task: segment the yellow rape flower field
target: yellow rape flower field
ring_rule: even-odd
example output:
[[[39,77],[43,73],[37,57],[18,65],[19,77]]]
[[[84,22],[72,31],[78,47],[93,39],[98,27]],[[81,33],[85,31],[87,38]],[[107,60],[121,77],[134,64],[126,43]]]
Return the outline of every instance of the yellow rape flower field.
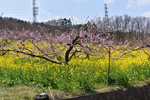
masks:
[[[23,55],[17,56],[18,55],[12,56],[7,55],[3,56],[0,56],[0,83],[1,87],[8,87],[12,88],[17,86],[30,87],[35,88],[34,94],[34,96],[36,92],[46,92],[49,86],[51,90],[54,95],[63,98],[74,95],[79,95],[83,93],[90,93],[99,92],[104,89],[103,88],[107,87],[107,82],[108,58],[108,54],[104,57],[99,59],[94,59],[96,58],[91,56],[89,60],[84,58],[84,59],[75,58],[75,56],[69,63],[69,65],[62,65],[54,64],[44,60],[40,59],[35,59],[31,57],[27,57]],[[150,78],[150,61],[148,55],[146,55],[142,50],[138,51],[132,51],[134,52],[128,54],[124,57],[118,57],[119,53],[116,51],[114,51],[110,54],[112,55],[111,59],[110,70],[110,86],[108,87],[115,87],[124,88],[134,86],[135,83],[148,82]],[[59,92],[60,94],[66,93],[66,96],[61,97],[61,95],[55,95]],[[0,91],[0,94],[6,90],[2,88]],[[149,49],[144,49],[147,50]]]

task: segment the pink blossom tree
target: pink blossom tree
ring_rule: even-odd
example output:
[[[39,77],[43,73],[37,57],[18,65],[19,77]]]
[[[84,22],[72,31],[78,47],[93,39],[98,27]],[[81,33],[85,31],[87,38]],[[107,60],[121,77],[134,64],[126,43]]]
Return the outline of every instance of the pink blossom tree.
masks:
[[[60,64],[65,63],[66,65],[70,61],[73,56],[80,57],[85,57],[89,58],[90,54],[92,57],[92,55],[97,56],[95,55],[98,51],[99,53],[102,49],[103,48],[107,48],[107,46],[112,46],[113,44],[113,36],[107,33],[101,33],[97,27],[98,26],[93,26],[90,24],[87,25],[87,30],[83,30],[85,29],[82,27],[78,30],[74,29],[69,33],[63,33],[60,35],[53,35],[50,33],[46,33],[42,31],[30,32],[32,31],[28,30],[18,31],[17,29],[13,31],[9,30],[0,30],[0,50],[2,55],[6,54],[9,52],[14,52],[18,54],[24,54],[30,56],[44,59],[53,63]],[[96,46],[100,48],[95,48],[92,46]]]
[[[50,33],[46,33],[43,31],[37,31],[33,32],[29,30],[25,30],[19,31],[17,29],[12,31],[10,30],[0,30],[0,51],[1,55],[4,55],[10,52],[14,52],[18,54],[22,54],[37,58],[43,59],[50,62],[58,64],[68,64],[70,60],[74,57],[80,57],[78,58],[85,57],[89,59],[90,59],[90,56],[95,56],[96,60],[98,58],[102,58],[108,54],[109,55],[108,76],[108,86],[109,84],[110,63],[112,55],[111,54],[111,50],[116,50],[120,52],[120,56],[123,57],[128,54],[134,51],[140,50],[142,49],[148,56],[150,59],[150,54],[143,48],[150,48],[150,36],[148,35],[143,36],[138,38],[139,39],[135,38],[132,42],[128,40],[124,41],[125,42],[120,42],[116,45],[114,41],[115,38],[113,33],[102,32],[100,31],[101,29],[95,25],[93,25],[90,23],[85,27],[81,27],[79,30],[75,28],[69,33],[63,33],[60,35],[54,35]],[[120,29],[116,30],[119,31],[123,31]]]

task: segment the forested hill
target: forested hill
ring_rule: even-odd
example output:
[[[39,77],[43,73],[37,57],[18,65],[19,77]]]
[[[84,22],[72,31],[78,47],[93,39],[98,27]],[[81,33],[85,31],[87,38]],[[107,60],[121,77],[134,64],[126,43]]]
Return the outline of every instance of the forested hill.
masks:
[[[20,19],[10,18],[6,18],[6,17],[4,18],[0,17],[0,30],[5,29],[11,30],[15,30],[17,29],[19,31],[23,30],[24,28],[24,30],[37,31],[43,31],[48,33],[52,33],[57,34],[55,33],[59,34],[66,31],[66,28],[57,26],[46,25],[43,23],[31,23],[26,21],[18,20]]]
[[[124,37],[126,36],[123,35],[125,31],[125,35],[129,35],[126,37],[131,37],[136,36],[136,37],[143,36],[143,34],[149,34],[150,36],[150,19],[145,17],[132,17],[128,15],[123,15],[125,16],[113,16],[107,19],[103,18],[103,19],[99,17],[93,20],[89,21],[83,25],[84,24],[73,25],[70,19],[65,19],[67,18],[60,19],[62,18],[55,20],[57,19],[50,20],[46,22],[40,23],[32,23],[28,22],[13,18],[4,18],[0,17],[0,29],[16,30],[16,29],[20,31],[24,29],[25,30],[29,30],[34,32],[35,31],[40,31],[48,33],[52,33],[58,35],[62,34],[63,33],[70,33],[72,28],[77,29],[84,28],[85,31],[88,31],[87,26],[89,25],[93,26],[97,26],[98,30],[101,32],[116,32],[117,30],[121,30],[123,34],[118,33],[116,34],[119,34],[115,36]],[[129,34],[126,34],[127,33]]]

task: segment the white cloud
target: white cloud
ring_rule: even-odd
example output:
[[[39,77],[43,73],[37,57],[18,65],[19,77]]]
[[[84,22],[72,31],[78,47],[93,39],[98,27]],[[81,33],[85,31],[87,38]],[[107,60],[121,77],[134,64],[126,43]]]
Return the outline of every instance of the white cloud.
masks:
[[[133,0],[128,0],[128,3],[126,7],[127,9],[134,8],[135,10],[135,2],[137,1]]]
[[[116,1],[114,0],[105,0],[104,2],[108,4],[112,4]]]
[[[77,2],[81,2],[79,1],[83,2],[87,2],[89,0],[76,0]]]
[[[150,11],[146,11],[148,12],[144,12],[142,15],[142,16],[147,17],[149,17],[150,19]]]
[[[128,9],[132,8],[133,9],[140,8],[144,6],[150,6],[150,0],[128,0],[128,3],[126,7]]]
[[[150,5],[150,0],[136,0],[137,6],[139,7],[146,6]]]

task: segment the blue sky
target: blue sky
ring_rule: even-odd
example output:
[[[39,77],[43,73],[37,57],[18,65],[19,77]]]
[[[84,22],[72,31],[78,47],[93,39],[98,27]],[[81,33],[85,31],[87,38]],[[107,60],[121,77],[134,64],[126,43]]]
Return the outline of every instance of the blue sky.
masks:
[[[79,23],[84,23],[84,22],[89,15],[88,21],[89,20],[94,19],[96,15],[96,17],[101,17],[101,18],[105,16],[104,11],[104,3],[107,3],[108,9],[108,15],[109,17],[118,15],[119,16],[123,16],[121,15],[127,14],[133,17],[139,16],[143,16],[150,17],[150,0],[36,0],[37,2],[37,6],[39,7],[37,19],[38,22],[41,22],[54,19],[63,18],[69,18],[73,19],[74,23],[74,24]],[[3,17],[12,17],[28,21],[32,21],[33,20],[32,13],[32,0],[0,0],[0,15],[3,11]]]

